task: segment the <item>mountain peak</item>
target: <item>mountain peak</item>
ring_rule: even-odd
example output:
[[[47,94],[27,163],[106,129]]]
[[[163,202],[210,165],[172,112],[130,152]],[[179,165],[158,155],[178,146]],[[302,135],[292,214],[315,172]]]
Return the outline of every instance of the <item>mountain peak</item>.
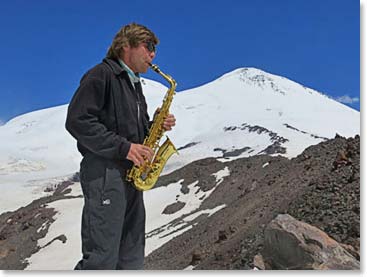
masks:
[[[218,80],[221,80],[229,78],[238,78],[243,81],[250,80],[248,81],[257,82],[272,82],[280,80],[286,80],[290,82],[295,83],[297,83],[284,77],[276,75],[273,74],[257,68],[251,67],[241,67],[243,68],[238,68],[221,76]]]
[[[218,80],[226,79],[230,77],[235,77],[240,76],[238,77],[245,76],[264,75],[268,74],[267,73],[259,69],[251,67],[242,67],[233,70],[221,76]]]
[[[234,70],[225,74],[216,80],[221,82],[225,80],[233,82],[238,82],[242,83],[251,87],[256,87],[262,90],[267,90],[274,91],[283,95],[285,95],[289,92],[306,92],[310,94],[323,94],[319,92],[287,78],[282,76],[276,75],[262,70],[257,68],[249,67],[242,67]]]

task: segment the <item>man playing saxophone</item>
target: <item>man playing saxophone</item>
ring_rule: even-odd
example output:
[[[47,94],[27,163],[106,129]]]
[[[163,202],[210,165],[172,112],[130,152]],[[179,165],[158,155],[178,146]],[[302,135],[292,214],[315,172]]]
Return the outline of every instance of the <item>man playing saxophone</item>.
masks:
[[[139,166],[153,159],[154,153],[151,148],[142,144],[148,133],[150,125],[146,102],[142,90],[139,73],[146,73],[156,55],[156,45],[160,42],[155,34],[146,27],[135,23],[131,23],[121,28],[116,35],[109,49],[106,57],[102,62],[91,69],[82,77],[80,84],[69,105],[66,122],[66,128],[77,141],[77,147],[83,157],[80,166],[80,180],[84,196],[84,204],[82,216],[82,258],[74,269],[143,269],[145,238],[145,211],[142,194],[144,192],[138,190],[126,180],[126,174],[134,165]],[[167,131],[172,129],[175,124],[175,117],[169,113],[162,124],[163,129]]]

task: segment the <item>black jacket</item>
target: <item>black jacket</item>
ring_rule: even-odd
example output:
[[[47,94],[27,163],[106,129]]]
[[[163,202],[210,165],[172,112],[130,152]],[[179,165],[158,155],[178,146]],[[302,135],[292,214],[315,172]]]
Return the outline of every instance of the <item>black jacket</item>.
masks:
[[[87,154],[94,154],[101,158],[117,163],[124,169],[128,169],[132,167],[132,162],[126,159],[131,143],[143,143],[144,139],[148,132],[149,124],[149,116],[147,112],[147,106],[140,83],[133,88],[127,72],[121,67],[117,61],[108,58],[104,58],[103,62],[91,69],[82,77],[79,87],[75,93],[69,105],[66,122],[66,128],[77,141],[78,149],[83,156]]]

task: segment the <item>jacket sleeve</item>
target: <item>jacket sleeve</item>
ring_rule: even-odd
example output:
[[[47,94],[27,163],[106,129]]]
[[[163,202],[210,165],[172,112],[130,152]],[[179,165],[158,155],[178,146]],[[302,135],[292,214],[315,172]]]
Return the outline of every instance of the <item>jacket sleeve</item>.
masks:
[[[105,103],[106,95],[106,81],[101,78],[91,76],[88,74],[82,78],[80,85],[73,97],[68,108],[66,123],[66,128],[73,137],[84,147],[93,153],[108,159],[114,159],[121,160],[125,159],[129,151],[131,144],[126,138],[120,136],[114,132],[107,129],[105,125],[100,122],[101,111]]]

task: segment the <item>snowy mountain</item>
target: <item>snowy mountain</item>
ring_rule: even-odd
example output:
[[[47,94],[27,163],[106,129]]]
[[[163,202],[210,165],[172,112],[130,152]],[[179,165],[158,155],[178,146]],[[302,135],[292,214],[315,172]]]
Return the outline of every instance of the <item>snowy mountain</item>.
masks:
[[[225,206],[220,205],[213,209],[199,210],[200,206],[230,173],[224,162],[259,154],[280,155],[291,158],[299,154],[307,147],[334,137],[336,133],[347,138],[360,133],[360,113],[335,101],[316,91],[279,76],[273,75],[254,68],[240,68],[224,75],[215,81],[199,87],[177,93],[172,104],[171,113],[176,114],[177,124],[173,131],[167,133],[180,152],[170,159],[163,173],[168,174],[192,162],[205,158],[213,157],[224,164],[213,175],[216,183],[211,190],[194,192],[195,181],[188,185],[189,193],[182,193],[181,184],[187,176],[183,176],[181,181],[146,192],[145,197],[147,213],[147,254],[158,248],[175,236],[188,230],[190,226],[173,224],[175,218],[187,215],[186,220],[193,219],[205,213],[209,216]],[[75,141],[66,131],[64,127],[67,105],[63,105],[26,114],[15,118],[0,127],[0,184],[2,192],[0,199],[0,213],[16,210],[34,200],[52,193],[52,188],[63,181],[69,180],[79,169],[80,155],[77,151]],[[31,257],[27,269],[71,269],[80,255],[79,226],[82,203],[82,198],[58,200],[48,205],[58,211],[54,223],[46,223],[49,229],[46,237],[37,243],[44,246],[60,233],[65,234],[68,239],[67,244],[55,243],[42,249]],[[147,99],[150,115],[160,105],[167,88],[157,82],[143,79],[143,88]],[[161,215],[163,209],[178,198],[186,204],[178,213]],[[58,259],[69,252],[69,258],[56,265],[45,261],[47,255]],[[75,196],[83,194],[76,182],[70,194]]]
[[[193,146],[181,151],[182,155],[173,157],[171,162],[167,167],[167,172],[202,157],[220,157],[224,153],[235,151],[242,151],[238,158],[257,154],[274,144],[284,147],[286,157],[293,157],[303,151],[307,146],[318,143],[327,138],[335,137],[335,133],[348,137],[359,133],[359,112],[345,106],[314,90],[302,86],[285,78],[266,73],[255,68],[242,68],[226,74],[217,80],[203,86],[178,94],[173,104],[172,112],[176,114],[178,125],[171,137],[178,147]]]

